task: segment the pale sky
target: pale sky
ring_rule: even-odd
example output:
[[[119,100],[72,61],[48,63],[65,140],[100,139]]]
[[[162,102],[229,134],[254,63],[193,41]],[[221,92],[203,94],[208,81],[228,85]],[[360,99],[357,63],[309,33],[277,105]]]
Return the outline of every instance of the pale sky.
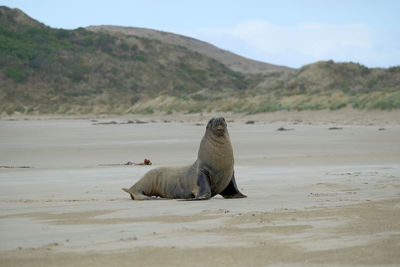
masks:
[[[371,67],[387,67],[400,65],[400,0],[285,0],[265,1],[247,0],[243,1],[227,0],[200,0],[196,1],[182,0],[139,0],[70,0],[66,1],[56,0],[1,0],[0,5],[21,9],[30,16],[54,28],[72,29],[92,25],[110,25],[142,27],[182,34],[211,43],[221,48],[249,58],[274,64],[297,68],[321,60],[333,60],[337,62],[353,61]]]

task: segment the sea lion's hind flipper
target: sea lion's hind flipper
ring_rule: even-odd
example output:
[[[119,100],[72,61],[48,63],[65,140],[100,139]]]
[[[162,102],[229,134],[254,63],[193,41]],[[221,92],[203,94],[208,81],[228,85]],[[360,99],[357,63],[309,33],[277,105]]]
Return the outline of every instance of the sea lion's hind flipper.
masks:
[[[205,200],[210,198],[211,197],[211,193],[210,180],[208,176],[205,171],[200,171],[197,178],[198,193],[196,194],[194,199],[192,200]]]
[[[128,193],[129,194],[130,194],[132,200],[135,200],[134,195],[129,191],[130,190],[126,188],[122,188],[122,190]]]
[[[129,189],[125,188],[122,188],[122,190],[130,194],[132,200],[147,200],[154,199],[150,197],[140,193],[132,193]]]
[[[221,195],[225,198],[243,198],[247,197],[247,196],[241,193],[238,189],[236,183],[234,174],[233,173],[232,178],[228,185],[220,194]]]

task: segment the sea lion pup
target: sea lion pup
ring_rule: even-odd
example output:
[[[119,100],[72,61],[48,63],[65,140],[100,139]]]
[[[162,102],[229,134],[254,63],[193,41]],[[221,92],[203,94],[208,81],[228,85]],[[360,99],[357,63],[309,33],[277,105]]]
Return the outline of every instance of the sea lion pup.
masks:
[[[223,117],[211,119],[208,123],[205,133],[201,141],[198,153],[198,158],[192,165],[180,167],[160,167],[149,171],[135,184],[130,189],[122,188],[130,195],[133,200],[140,200],[149,199],[153,196],[172,199],[184,199],[201,200],[208,199],[218,194],[222,195],[225,198],[240,198],[247,197],[238,191],[234,175],[234,164],[233,151],[228,132],[226,123]]]

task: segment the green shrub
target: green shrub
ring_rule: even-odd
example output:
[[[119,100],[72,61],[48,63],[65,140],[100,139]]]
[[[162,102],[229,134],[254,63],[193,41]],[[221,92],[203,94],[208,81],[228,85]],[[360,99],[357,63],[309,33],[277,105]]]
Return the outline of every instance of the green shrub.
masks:
[[[195,94],[191,96],[192,99],[196,101],[207,101],[208,99],[209,98],[201,94]]]
[[[201,104],[192,104],[187,111],[188,114],[195,113],[199,113],[203,111],[203,105]]]
[[[23,67],[15,66],[11,66],[13,67],[8,67],[4,69],[3,73],[9,78],[13,80],[14,82],[19,83],[25,83],[27,79],[27,75],[23,69],[21,68]]]
[[[70,71],[68,75],[71,79],[73,82],[78,83],[85,80],[85,75],[89,73],[90,69],[90,68],[81,64],[74,64],[70,66]]]
[[[29,107],[27,110],[27,114],[32,114],[34,112],[34,108],[33,107]]]
[[[341,102],[336,102],[338,103],[334,103],[330,105],[329,109],[332,110],[338,110],[347,106],[347,103]]]
[[[386,97],[375,103],[370,107],[374,109],[390,110],[400,108],[400,94],[396,94],[398,95],[391,95]]]
[[[135,60],[140,61],[144,63],[146,63],[148,60],[146,56],[141,54],[139,54],[135,56],[134,59]]]
[[[153,114],[154,112],[154,111],[151,107],[147,107],[142,109],[136,110],[134,110],[134,113],[139,114]]]
[[[274,97],[270,97],[268,98],[260,103],[260,104],[253,109],[252,108],[251,112],[258,113],[269,112],[273,112],[278,111],[284,109],[284,108],[281,103],[280,100]]]

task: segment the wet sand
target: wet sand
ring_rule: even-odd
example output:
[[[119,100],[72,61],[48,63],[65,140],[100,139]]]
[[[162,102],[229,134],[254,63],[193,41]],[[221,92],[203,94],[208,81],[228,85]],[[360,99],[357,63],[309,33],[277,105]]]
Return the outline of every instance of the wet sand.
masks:
[[[208,201],[190,202],[173,200],[133,201],[119,188],[130,186],[149,170],[157,166],[190,164],[195,160],[199,144],[205,128],[208,116],[190,116],[168,123],[163,122],[165,118],[144,118],[155,122],[143,123],[125,123],[129,118],[112,118],[117,124],[94,124],[100,122],[109,122],[111,118],[89,119],[59,119],[0,120],[0,215],[0,266],[121,266],[128,265],[201,266],[212,264],[218,266],[257,266],[269,264],[292,265],[381,265],[400,264],[400,144],[400,124],[394,119],[386,121],[372,121],[367,118],[341,121],[320,118],[312,123],[301,119],[273,120],[254,116],[255,124],[244,124],[249,118],[230,118],[229,131],[234,148],[236,177],[239,188],[249,198],[230,200],[218,196]],[[125,166],[126,161],[139,162],[145,158],[151,159],[153,166]],[[282,127],[291,131],[276,131]]]

